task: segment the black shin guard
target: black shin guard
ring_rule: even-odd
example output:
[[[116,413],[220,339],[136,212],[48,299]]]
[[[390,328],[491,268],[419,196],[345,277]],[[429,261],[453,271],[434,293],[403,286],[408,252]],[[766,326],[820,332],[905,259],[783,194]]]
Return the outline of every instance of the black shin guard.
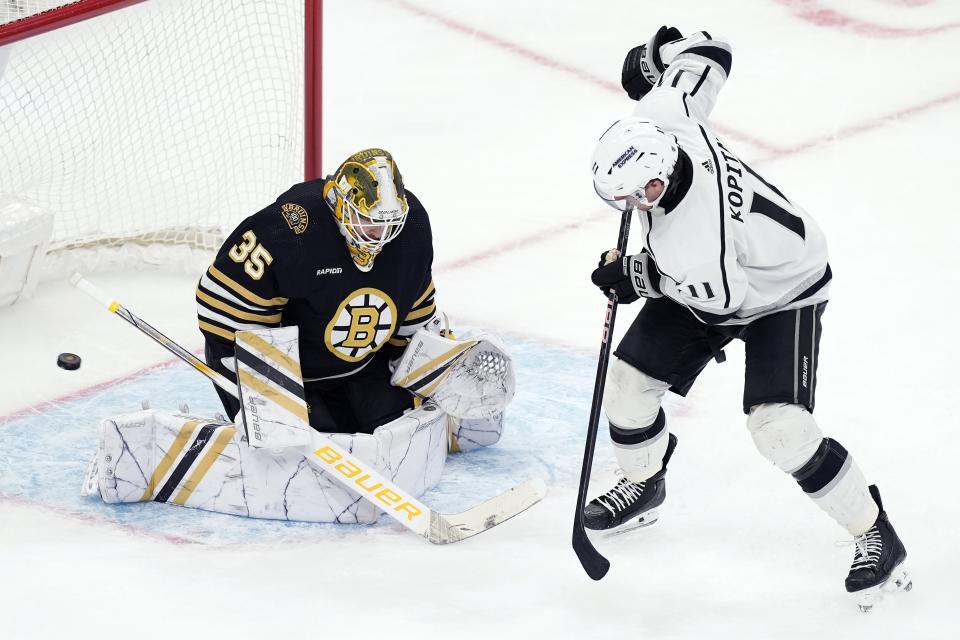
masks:
[[[612,423],[609,424],[609,430],[611,439],[613,443],[627,446],[640,444],[644,442],[653,440],[658,436],[666,429],[665,420],[665,415],[661,407],[654,421],[650,426],[639,429],[624,429]]]
[[[818,449],[808,462],[791,474],[806,494],[816,494],[838,477],[849,457],[847,450],[836,441],[830,438],[823,438]]]

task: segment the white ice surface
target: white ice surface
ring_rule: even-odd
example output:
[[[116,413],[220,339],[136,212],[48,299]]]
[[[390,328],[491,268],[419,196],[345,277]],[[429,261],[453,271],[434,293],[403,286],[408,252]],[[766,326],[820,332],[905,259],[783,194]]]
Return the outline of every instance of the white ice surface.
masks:
[[[955,150],[960,146],[960,4],[947,0],[778,0],[649,3],[530,0],[328,0],[325,10],[325,167],[363,146],[385,146],[396,155],[408,185],[429,209],[434,228],[438,301],[458,322],[504,332],[521,353],[517,403],[500,446],[475,461],[453,460],[433,504],[454,511],[529,474],[547,478],[551,494],[527,513],[473,540],[446,548],[433,548],[386,520],[371,528],[276,529],[250,525],[250,542],[243,542],[245,523],[157,505],[111,513],[62,504],[85,458],[59,446],[83,434],[46,432],[80,419],[93,426],[112,391],[150,396],[154,406],[175,406],[182,399],[127,386],[174,377],[209,405],[213,393],[188,369],[130,376],[168,358],[165,352],[61,282],[43,285],[35,299],[0,312],[3,373],[0,426],[0,529],[0,638],[388,637],[619,638],[957,638],[953,607],[958,595],[956,460],[958,454],[956,293],[960,288]],[[596,541],[614,567],[599,584],[586,578],[569,546],[570,530],[604,302],[588,280],[598,253],[614,244],[618,219],[591,193],[588,166],[594,139],[632,106],[618,88],[621,56],[662,24],[726,34],[734,45],[733,72],[713,116],[735,150],[815,216],[827,232],[835,276],[821,349],[816,419],[854,454],[869,480],[879,485],[892,520],[908,548],[915,589],[867,616],[858,613],[841,586],[853,551],[833,545],[846,535],[754,451],[741,414],[742,347],[728,348],[728,363],[708,367],[687,399],[671,399],[666,410],[679,442],[660,524],[632,535]],[[91,275],[96,283],[191,350],[201,346],[192,303],[196,275],[141,273]],[[596,457],[594,494],[613,480],[613,457],[602,437]],[[82,370],[64,373],[53,364],[60,351],[80,353]],[[37,455],[35,477],[11,477],[31,446]],[[617,322],[621,335],[637,310],[627,306]]]

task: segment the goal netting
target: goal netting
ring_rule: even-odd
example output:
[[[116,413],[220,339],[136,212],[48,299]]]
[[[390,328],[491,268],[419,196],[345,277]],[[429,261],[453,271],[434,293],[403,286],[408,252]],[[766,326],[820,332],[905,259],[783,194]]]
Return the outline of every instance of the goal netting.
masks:
[[[107,5],[130,5],[0,47],[0,198],[15,197],[54,214],[47,270],[58,276],[75,268],[134,267],[156,264],[175,267],[186,261],[202,263],[240,221],[273,201],[285,188],[304,179],[304,135],[305,0],[150,0],[138,3],[109,0],[0,0],[0,37],[21,25],[67,11],[86,19]]]

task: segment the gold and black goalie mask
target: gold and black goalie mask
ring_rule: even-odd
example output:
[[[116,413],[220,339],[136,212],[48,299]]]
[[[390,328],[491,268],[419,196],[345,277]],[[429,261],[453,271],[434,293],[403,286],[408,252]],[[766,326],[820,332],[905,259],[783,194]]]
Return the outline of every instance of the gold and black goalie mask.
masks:
[[[372,268],[373,260],[386,244],[399,234],[405,222],[408,211],[408,205],[401,175],[390,153],[382,149],[370,148],[353,154],[338,169],[324,190],[334,209],[334,214],[356,266],[364,272]],[[331,190],[334,198],[329,197]]]

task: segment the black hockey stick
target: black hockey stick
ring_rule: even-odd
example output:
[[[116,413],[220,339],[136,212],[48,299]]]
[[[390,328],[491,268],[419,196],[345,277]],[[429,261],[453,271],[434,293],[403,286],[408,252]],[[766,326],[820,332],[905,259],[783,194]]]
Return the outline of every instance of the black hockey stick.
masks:
[[[608,295],[608,300],[589,422],[572,535],[572,545],[586,573],[594,580],[601,580],[609,570],[610,562],[597,551],[588,537],[583,522],[583,510],[585,506],[592,466],[607,369],[611,350],[611,342],[617,308],[617,296],[612,290]],[[617,248],[621,256],[625,254],[633,208],[624,212],[621,219]]]

